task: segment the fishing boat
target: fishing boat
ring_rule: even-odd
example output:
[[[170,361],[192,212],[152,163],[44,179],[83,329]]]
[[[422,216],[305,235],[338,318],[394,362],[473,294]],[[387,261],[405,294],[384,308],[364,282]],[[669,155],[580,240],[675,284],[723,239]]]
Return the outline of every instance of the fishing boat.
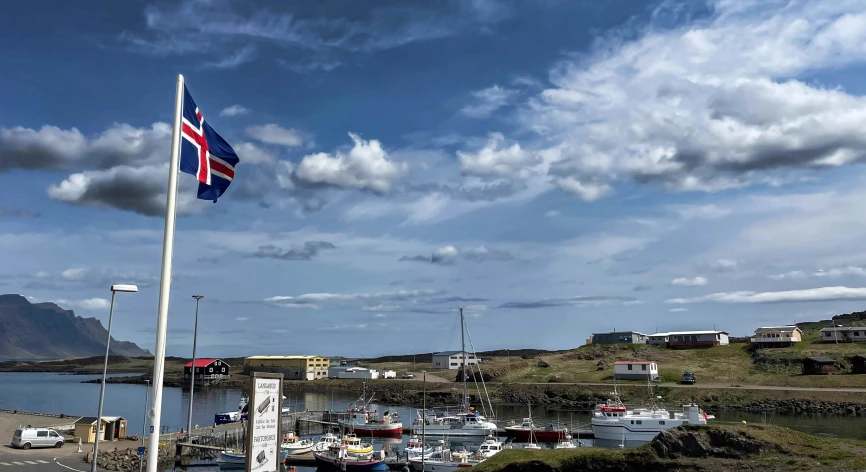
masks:
[[[370,410],[369,406],[375,395],[371,395],[369,399],[366,398],[366,380],[363,384],[363,391],[362,395],[348,410],[349,416],[349,420],[341,420],[338,422],[341,427],[352,431],[364,437],[398,437],[402,436],[403,425],[399,420],[399,415],[395,412],[386,411],[380,418],[377,410]]]
[[[709,419],[714,419],[714,416],[706,414],[700,407],[694,404],[683,405],[681,410],[669,410],[665,408],[656,406],[654,400],[648,408],[640,408],[628,409],[614,390],[613,398],[595,408],[591,421],[592,431],[596,439],[619,441],[624,444],[628,441],[646,442],[650,441],[663,431],[680,426],[684,424],[705,425]]]
[[[467,452],[457,452],[450,449],[444,441],[440,441],[440,443],[429,456],[410,458],[409,462],[413,469],[417,471],[430,472],[448,472],[460,470],[473,467],[483,461],[475,458],[473,455]]]
[[[579,447],[573,443],[571,435],[564,435],[554,448],[557,449],[570,449]]]
[[[476,458],[483,460],[488,458],[500,452],[503,448],[503,444],[497,439],[493,436],[488,436],[480,446],[476,454]]]
[[[558,426],[550,425],[540,428],[534,424],[531,414],[531,405],[529,405],[529,417],[522,420],[521,424],[512,424],[504,428],[507,436],[513,438],[518,441],[531,439],[532,435],[536,441],[543,442],[556,442],[568,434],[568,428],[564,426]]]
[[[243,393],[239,402],[237,410],[233,411],[215,414],[214,421],[215,425],[227,424],[241,421],[242,413],[246,409],[248,402],[248,396]]]
[[[422,428],[428,435],[435,436],[460,437],[485,437],[496,434],[497,430],[496,424],[477,412],[469,403],[467,385],[467,379],[469,375],[464,372],[462,376],[463,390],[462,404],[460,406],[459,412],[455,414],[430,412],[422,410],[413,421],[412,434],[421,434]],[[466,353],[465,339],[466,329],[464,314],[461,307],[460,314],[462,352]],[[486,403],[482,400],[482,408],[486,410],[489,404],[492,415],[492,405],[485,392]],[[467,367],[464,353],[463,358],[463,370]]]
[[[370,443],[364,443],[353,433],[348,433],[342,437],[341,445],[347,449],[348,453],[356,455],[372,453],[373,451],[373,445]]]
[[[423,443],[417,435],[413,435],[410,439],[405,449],[405,452],[408,458],[419,457],[422,455],[420,454],[428,455],[433,452],[433,448],[425,448]]]
[[[306,454],[312,451],[312,448],[314,444],[312,440],[308,439],[301,439],[292,432],[283,436],[280,448],[286,452],[290,456]]]
[[[339,446],[341,443],[341,437],[329,432],[320,437],[319,441],[314,444],[312,448],[312,452],[320,452],[328,450],[332,446]]]
[[[388,466],[384,462],[384,452],[380,451],[357,454],[350,453],[345,445],[330,446],[326,451],[317,451],[313,453],[317,466],[324,469],[331,469],[345,471],[381,471],[388,470]]]

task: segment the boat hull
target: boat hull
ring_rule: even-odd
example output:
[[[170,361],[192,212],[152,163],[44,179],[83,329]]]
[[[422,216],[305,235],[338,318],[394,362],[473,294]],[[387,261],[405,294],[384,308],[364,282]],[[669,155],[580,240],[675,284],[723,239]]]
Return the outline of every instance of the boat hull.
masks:
[[[636,441],[647,442],[651,441],[659,434],[663,431],[671,428],[651,428],[636,430],[624,424],[603,424],[593,422],[592,429],[595,439],[614,441],[627,441],[632,442]],[[679,423],[670,427],[680,426]]]
[[[420,458],[414,458],[409,461],[413,470],[420,472],[449,472],[453,471],[466,470],[473,467],[477,463],[468,463],[435,461],[425,460],[422,469],[422,463]]]
[[[532,431],[532,435],[536,441],[543,442],[557,442],[562,440],[566,436],[567,432],[566,430],[541,430],[537,429]],[[530,430],[521,428],[509,427],[505,427],[506,436],[519,440],[529,440],[530,436]]]
[[[335,470],[356,471],[378,471],[389,470],[383,459],[356,459],[352,458],[342,459],[335,458],[325,453],[315,452],[314,456],[317,466],[324,468]]]
[[[306,447],[301,447],[283,448],[282,450],[286,452],[290,456],[302,455],[310,453],[312,450],[312,446],[304,446]]]
[[[390,437],[402,437],[403,428],[402,423],[384,424],[378,424],[374,423],[363,425],[352,425],[341,423],[341,425],[344,429],[351,430],[360,437],[381,437],[385,438]]]
[[[413,427],[412,434],[419,436],[423,434],[427,436],[469,437],[478,437],[482,438],[496,434],[496,429],[486,428],[476,428],[468,429],[460,428],[440,427],[436,425],[427,425],[425,431],[422,431],[422,428],[417,426]]]

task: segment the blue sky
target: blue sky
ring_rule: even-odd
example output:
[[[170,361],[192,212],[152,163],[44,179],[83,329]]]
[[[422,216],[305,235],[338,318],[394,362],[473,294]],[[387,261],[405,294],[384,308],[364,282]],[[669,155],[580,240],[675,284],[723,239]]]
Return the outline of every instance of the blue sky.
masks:
[[[168,338],[169,355],[190,354],[195,294],[204,294],[199,341],[201,355],[304,354],[367,356],[457,348],[456,309],[465,307],[474,348],[572,348],[598,330],[631,329],[645,332],[719,328],[741,336],[761,326],[817,319],[861,309],[866,298],[866,222],[858,216],[866,201],[862,163],[866,149],[866,5],[857,1],[545,1],[334,2],[233,2],[226,0],[105,2],[88,9],[62,3],[26,2],[9,5],[0,21],[0,45],[5,52],[0,94],[0,291],[48,300],[106,322],[110,283],[138,283],[142,292],[117,299],[115,335],[153,349],[175,75],[182,73],[206,120],[233,145],[241,158],[233,184],[218,204],[196,200],[194,179],[182,174]]]

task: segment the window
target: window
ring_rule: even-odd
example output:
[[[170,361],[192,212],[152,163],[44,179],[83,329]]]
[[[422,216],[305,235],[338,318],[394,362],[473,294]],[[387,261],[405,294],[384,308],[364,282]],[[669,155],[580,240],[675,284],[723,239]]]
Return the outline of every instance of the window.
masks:
[[[665,421],[661,420],[663,421],[659,421],[659,425],[665,425]]]
[[[55,437],[59,437],[59,436],[56,432],[52,431],[50,433],[50,437],[57,438]]]
[[[630,363],[627,367],[628,367],[628,370],[632,370],[632,366],[633,367]]]
[[[642,424],[642,420],[638,420],[637,419],[636,424]]]
[[[211,367],[209,367],[208,370],[209,373],[212,373],[213,372],[213,368]]]
[[[458,363],[450,363],[451,366],[458,366]]]
[[[37,431],[37,437],[41,438],[48,437],[48,432],[46,431]]]
[[[854,336],[858,336],[860,335],[858,331],[855,331],[853,334]]]
[[[644,364],[640,367],[642,367],[642,370],[645,370],[643,371],[647,370],[647,366],[648,365]]]
[[[824,333],[825,337],[829,337],[831,334],[830,332],[826,332]]]

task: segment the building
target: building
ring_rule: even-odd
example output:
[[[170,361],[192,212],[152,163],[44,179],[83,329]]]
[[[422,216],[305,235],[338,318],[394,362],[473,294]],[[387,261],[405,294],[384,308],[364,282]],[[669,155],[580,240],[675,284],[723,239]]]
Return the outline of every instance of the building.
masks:
[[[729,344],[729,340],[728,333],[723,331],[709,330],[705,331],[689,331],[662,333],[657,333],[649,336],[657,338],[667,336],[668,340],[665,346],[671,349],[682,349],[705,348]]]
[[[793,345],[794,343],[802,341],[802,331],[796,326],[780,326],[778,327],[762,327],[755,330],[755,336],[751,337],[749,341],[753,345],[758,348],[769,348],[788,347]]]
[[[669,333],[656,333],[647,337],[647,344],[653,345],[657,345],[667,347],[669,340]]]
[[[650,380],[652,381],[659,380],[658,365],[656,362],[646,361],[616,361],[614,364],[614,380]]]
[[[327,371],[327,377],[333,379],[363,379],[374,380],[379,378],[379,372],[375,370],[362,367],[352,366],[332,366]]]
[[[866,343],[866,327],[844,327],[839,326],[835,327],[829,327],[821,329],[821,341],[826,343],[841,342],[855,342]]]
[[[246,375],[252,372],[269,372],[282,373],[285,380],[312,380],[326,378],[328,375],[328,369],[330,366],[330,359],[326,357],[307,355],[301,355],[299,356],[253,356],[245,358],[243,371]]]
[[[127,420],[121,417],[103,416],[99,440],[102,441],[110,441],[120,439],[125,439],[127,436]],[[79,439],[84,443],[93,443],[95,439],[97,430],[96,424],[97,422],[97,417],[81,417],[74,425],[74,440],[76,443]]]
[[[230,366],[220,359],[205,359],[195,359],[195,380],[197,384],[203,384],[207,382],[224,379],[229,377],[229,372]],[[184,364],[184,377],[185,381],[189,382],[193,364],[192,361]]]
[[[866,374],[866,355],[856,355],[851,358],[852,369],[851,372],[853,374]]]
[[[593,333],[591,339],[591,344],[645,344],[647,341],[647,335],[639,332],[627,331],[621,332],[614,331],[607,333]]]
[[[387,379],[396,379],[397,375],[396,371],[392,370],[386,370],[382,372],[382,378]]]
[[[836,373],[837,369],[836,366],[836,361],[833,359],[825,357],[811,357],[803,359],[803,367],[802,371],[803,375],[815,375]]]
[[[464,362],[464,356],[466,365],[477,365],[480,360],[476,358],[475,354],[458,351],[444,351],[446,352],[433,353],[432,358],[433,368],[442,369],[450,369],[455,370],[460,369],[460,365]]]

